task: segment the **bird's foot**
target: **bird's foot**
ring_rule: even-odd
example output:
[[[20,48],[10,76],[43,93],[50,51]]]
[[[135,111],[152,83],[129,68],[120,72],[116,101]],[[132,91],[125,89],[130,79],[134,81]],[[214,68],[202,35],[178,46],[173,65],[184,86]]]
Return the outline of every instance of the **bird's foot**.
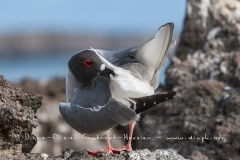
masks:
[[[105,152],[105,150],[103,149],[99,149],[96,151],[91,151],[87,149],[87,152],[93,156],[97,156],[95,155],[100,152]]]
[[[122,150],[128,151],[132,151],[132,146],[130,145],[125,145],[127,146],[122,146],[122,147],[117,150],[119,150],[124,151]]]
[[[92,156],[96,156],[99,152],[103,152],[108,154],[115,153],[121,153],[119,152],[123,150],[117,149],[115,149],[111,147],[107,147],[104,151],[104,149],[99,149],[96,151],[91,151],[87,149],[88,153],[92,155]]]
[[[107,154],[113,153],[113,148],[111,147],[107,147],[105,151]]]
[[[107,147],[106,151],[105,152],[109,154],[112,153],[119,153],[125,149],[119,148],[121,149],[116,149],[111,147]]]
[[[132,149],[133,148],[129,145],[125,145],[127,146],[123,146],[120,148],[116,149],[111,147],[107,147],[107,149],[106,150],[102,149],[98,149],[97,151],[91,151],[87,149],[88,153],[92,155],[92,156],[96,156],[99,152],[103,152],[108,154],[115,153],[120,153],[122,151],[131,151]]]

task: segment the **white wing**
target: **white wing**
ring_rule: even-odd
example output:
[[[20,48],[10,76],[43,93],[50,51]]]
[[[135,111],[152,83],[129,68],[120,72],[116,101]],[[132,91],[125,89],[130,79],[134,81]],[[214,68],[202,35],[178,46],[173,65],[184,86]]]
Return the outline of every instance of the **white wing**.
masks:
[[[150,39],[148,42],[143,45],[135,55],[135,59],[142,64],[147,67],[149,73],[151,77],[151,87],[152,85],[155,90],[158,87],[159,83],[160,70],[165,63],[168,57],[171,52],[171,50],[174,46],[176,41],[172,40],[173,29],[174,27],[173,23],[169,23],[164,25],[159,29],[154,38]]]
[[[119,99],[120,98],[129,98],[127,97],[135,98],[139,97],[148,96],[154,94],[154,90],[152,86],[150,85],[148,81],[143,79],[139,79],[132,74],[131,73],[129,70],[126,70],[120,67],[115,66],[108,61],[97,52],[96,50],[92,49],[96,53],[109,69],[111,69],[115,72],[115,76],[111,76],[111,83],[110,85],[112,97],[115,98]]]

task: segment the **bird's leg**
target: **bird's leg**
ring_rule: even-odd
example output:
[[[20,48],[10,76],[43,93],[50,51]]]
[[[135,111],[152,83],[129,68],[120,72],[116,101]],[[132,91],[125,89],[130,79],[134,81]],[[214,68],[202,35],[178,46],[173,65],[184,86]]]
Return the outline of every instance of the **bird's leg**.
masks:
[[[128,139],[129,137],[128,142],[126,146],[123,146],[119,149],[117,150],[120,151],[124,150],[131,151],[132,149],[132,144],[131,146],[132,141],[132,137],[134,128],[135,126],[135,122],[132,122],[129,124],[130,128],[129,135]]]
[[[110,140],[110,131],[108,131],[107,135],[106,144],[107,142],[106,153],[109,153],[107,154],[113,153],[113,148],[111,147]]]
[[[109,154],[112,153],[116,153],[120,152],[124,150],[131,151],[132,149],[132,144],[131,146],[132,141],[132,137],[134,128],[135,126],[135,122],[132,122],[128,125],[130,126],[129,137],[128,142],[126,146],[122,146],[121,148],[117,149],[111,147],[110,140],[110,131],[108,131],[106,140],[107,146],[105,152]],[[95,152],[87,150],[89,154],[93,155],[94,156],[99,152],[104,152],[104,150],[102,149],[100,149],[96,151]]]
[[[125,146],[127,151],[131,151],[132,149],[132,144],[131,146],[132,142],[132,138],[133,132],[135,126],[135,122],[132,122],[128,125],[130,126],[129,137],[127,145]]]
[[[107,138],[106,143],[107,141],[107,144],[106,153],[110,154],[111,153],[118,153],[124,149],[120,148],[122,149],[115,149],[111,147],[110,140],[110,131],[108,131]]]
[[[106,150],[102,149],[96,150],[98,151],[93,151],[87,150],[89,154],[93,155],[94,157],[97,153],[102,152],[106,152],[108,154],[113,153],[113,148],[111,147],[110,140],[110,131],[107,132],[106,143],[107,145]]]

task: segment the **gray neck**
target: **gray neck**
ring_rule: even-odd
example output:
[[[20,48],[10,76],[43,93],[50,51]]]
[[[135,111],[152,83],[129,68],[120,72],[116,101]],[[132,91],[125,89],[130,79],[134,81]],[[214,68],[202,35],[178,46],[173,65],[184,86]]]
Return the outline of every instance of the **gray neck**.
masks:
[[[80,87],[84,84],[82,83],[77,81],[73,74],[71,73],[69,69],[68,68],[66,75],[66,92],[67,102],[71,102],[74,95],[74,89],[78,88],[82,88]]]

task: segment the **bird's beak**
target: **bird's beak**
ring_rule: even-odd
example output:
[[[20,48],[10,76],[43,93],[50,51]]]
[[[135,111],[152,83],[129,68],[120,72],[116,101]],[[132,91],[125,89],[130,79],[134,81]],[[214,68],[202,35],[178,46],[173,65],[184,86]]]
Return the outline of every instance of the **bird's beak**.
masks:
[[[114,71],[106,67],[102,70],[101,70],[99,74],[102,76],[104,76],[110,78],[111,73],[114,77],[115,75]]]

